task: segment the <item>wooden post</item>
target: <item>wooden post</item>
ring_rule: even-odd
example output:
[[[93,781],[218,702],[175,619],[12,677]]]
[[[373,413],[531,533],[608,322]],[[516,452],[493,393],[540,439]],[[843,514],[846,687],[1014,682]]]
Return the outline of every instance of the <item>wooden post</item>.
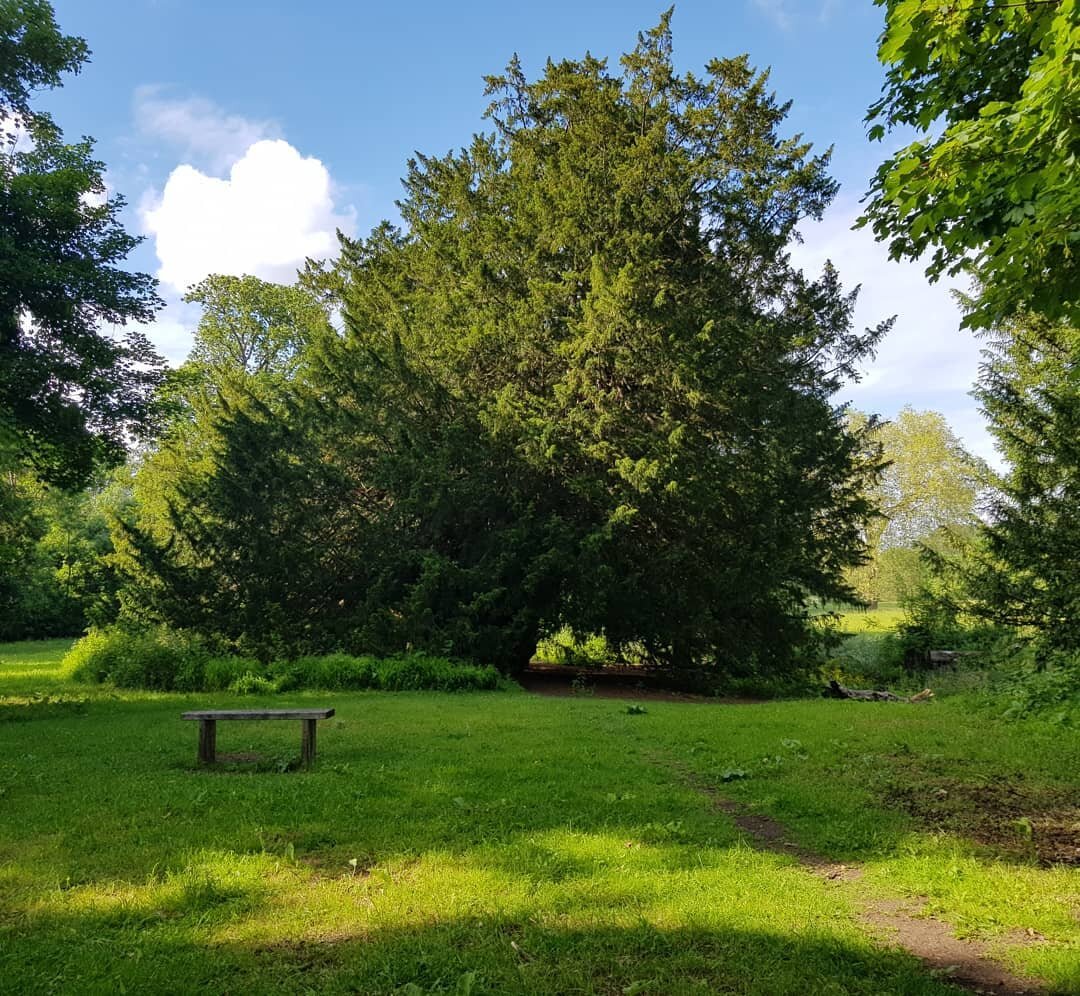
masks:
[[[316,752],[316,732],[317,720],[313,719],[302,719],[302,734],[301,757],[302,763],[305,768],[310,767],[314,760]]]
[[[199,746],[199,763],[204,764],[213,764],[216,760],[216,719],[200,719]]]

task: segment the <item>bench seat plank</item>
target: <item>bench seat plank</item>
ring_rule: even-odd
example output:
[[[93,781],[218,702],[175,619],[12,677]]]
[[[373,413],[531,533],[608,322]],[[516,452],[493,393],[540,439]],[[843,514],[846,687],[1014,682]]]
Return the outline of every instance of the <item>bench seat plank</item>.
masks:
[[[232,710],[209,710],[191,711],[181,714],[184,720],[278,720],[314,720],[331,718],[335,713],[335,709],[324,709]]]

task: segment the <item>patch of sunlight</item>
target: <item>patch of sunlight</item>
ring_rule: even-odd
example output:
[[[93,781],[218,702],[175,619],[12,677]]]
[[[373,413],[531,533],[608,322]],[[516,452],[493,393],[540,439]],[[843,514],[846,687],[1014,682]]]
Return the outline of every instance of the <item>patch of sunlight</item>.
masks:
[[[1059,865],[1047,868],[977,857],[966,842],[942,836],[922,839],[903,850],[898,856],[867,863],[859,886],[871,893],[925,901],[923,912],[949,922],[958,936],[989,940],[991,953],[1019,972],[1054,980],[1072,979],[1080,983],[1080,924],[1076,912],[1080,907],[1080,869]]]
[[[894,631],[906,617],[906,611],[900,608],[882,608],[874,610],[845,612],[840,615],[837,626],[841,632],[852,634],[867,632],[878,632],[882,633]]]
[[[256,915],[217,922],[208,937],[213,942],[251,945],[364,937],[378,931],[422,928],[462,921],[532,922],[574,929],[636,927],[645,921],[660,929],[679,929],[690,924],[710,929],[784,930],[794,934],[815,927],[854,936],[852,912],[844,897],[782,856],[759,853],[743,847],[696,848],[635,843],[625,832],[586,833],[570,830],[553,830],[521,837],[506,847],[479,845],[467,853],[428,852],[415,858],[397,858],[363,868],[345,864],[331,868],[292,865],[295,877],[264,893]]]
[[[215,943],[271,943],[302,940],[315,941],[325,937],[362,936],[376,929],[429,927],[434,924],[484,916],[520,918],[530,907],[528,882],[524,878],[444,852],[429,852],[415,859],[394,859],[361,869],[347,864],[332,869],[295,866],[294,888],[276,890],[266,895],[258,917],[220,923],[210,936]]]
[[[58,666],[47,668],[43,666],[20,668],[16,666],[6,665],[0,662],[2,677],[6,680],[31,679],[52,679],[61,680],[61,670]]]
[[[928,912],[951,920],[960,932],[988,936],[1007,931],[1018,922],[1049,938],[1080,944],[1080,928],[1074,911],[1080,900],[1080,869],[1058,866],[1045,868],[977,857],[959,840],[950,848],[947,840],[938,837],[932,846],[928,841],[925,849],[866,864],[863,879],[878,892],[889,892],[895,895],[926,897]]]
[[[235,915],[237,901],[242,900],[241,906],[251,906],[252,900],[260,898],[281,874],[281,859],[268,855],[254,855],[223,851],[200,851],[191,855],[182,867],[154,874],[144,883],[112,879],[68,886],[65,882],[37,896],[25,911],[29,919],[89,914],[106,919],[140,917],[151,919],[171,919],[191,914],[202,915],[217,906],[230,905],[230,913]]]

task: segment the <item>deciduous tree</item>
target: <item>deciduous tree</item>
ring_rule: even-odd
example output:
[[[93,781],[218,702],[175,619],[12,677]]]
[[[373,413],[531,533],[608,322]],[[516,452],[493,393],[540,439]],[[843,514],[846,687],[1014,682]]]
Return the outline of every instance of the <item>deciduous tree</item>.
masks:
[[[117,333],[110,328],[151,319],[159,305],[152,276],[124,270],[122,263],[139,240],[123,231],[119,218],[124,199],[106,190],[102,163],[94,159],[90,140],[66,145],[53,121],[30,106],[34,90],[58,86],[63,72],[77,72],[89,54],[84,41],[59,33],[50,4],[41,0],[0,0],[0,125],[7,145],[0,155],[0,446],[12,460],[28,459],[42,478],[74,487],[86,481],[96,464],[120,461],[131,437],[147,426],[161,362],[142,333],[133,330]]]
[[[987,499],[994,475],[985,462],[969,453],[940,413],[915,410],[908,405],[892,420],[871,426],[868,436],[880,448],[887,465],[869,494],[880,515],[868,524],[867,537],[870,560],[851,575],[861,595],[868,601],[895,600],[908,590],[920,572],[920,546],[947,543],[947,530],[969,531],[979,523],[980,503]],[[856,421],[865,418],[855,413]]]
[[[893,258],[920,258],[929,252],[928,275],[968,273],[977,279],[979,289],[965,320],[968,325],[987,328],[1025,310],[1080,325],[1080,185],[1076,182],[1080,137],[1080,79],[1075,56],[1080,47],[1080,4],[1073,0],[875,0],[885,8],[886,24],[878,54],[888,73],[882,98],[870,108],[871,138],[882,138],[891,128],[914,129],[917,137],[883,162],[871,186],[866,218],[879,238],[889,240]]]

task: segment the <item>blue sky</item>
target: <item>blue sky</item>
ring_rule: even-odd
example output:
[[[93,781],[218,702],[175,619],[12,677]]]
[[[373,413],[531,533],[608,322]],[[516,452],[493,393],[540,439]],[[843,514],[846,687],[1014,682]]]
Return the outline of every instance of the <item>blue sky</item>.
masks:
[[[383,217],[392,217],[405,162],[414,150],[443,154],[483,128],[483,75],[499,71],[516,51],[531,76],[540,72],[547,57],[578,57],[587,50],[615,61],[658,16],[663,6],[638,2],[462,3],[367,3],[343,0],[53,0],[61,29],[88,39],[93,61],[61,90],[42,99],[70,136],[92,134],[112,188],[128,198],[128,228],[147,236],[131,264],[158,274],[169,306],[150,334],[173,362],[184,358],[197,313],[178,301],[184,287],[211,272],[253,272],[268,279],[288,280],[305,256],[332,253],[335,227],[361,234]],[[834,146],[833,170],[842,192],[822,224],[808,226],[795,258],[809,270],[832,258],[846,285],[863,284],[859,317],[867,325],[897,313],[897,327],[860,384],[851,384],[843,399],[890,417],[904,404],[942,411],[973,450],[994,457],[981,419],[967,393],[978,369],[978,344],[957,329],[958,314],[945,286],[928,286],[918,266],[891,263],[867,233],[849,230],[882,148],[867,142],[862,117],[880,90],[882,71],[874,56],[882,12],[867,0],[699,0],[677,4],[673,24],[676,62],[684,69],[700,69],[709,58],[747,52],[758,67],[770,66],[777,95],[793,102],[789,124],[820,147]]]

